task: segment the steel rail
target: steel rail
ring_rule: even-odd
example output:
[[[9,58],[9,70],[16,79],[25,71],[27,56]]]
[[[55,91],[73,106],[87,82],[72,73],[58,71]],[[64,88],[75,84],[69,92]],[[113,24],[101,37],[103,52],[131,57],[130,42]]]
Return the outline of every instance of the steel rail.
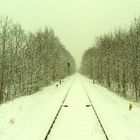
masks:
[[[92,102],[91,97],[90,97],[88,92],[83,82],[82,83],[82,84],[88,99],[90,103],[90,105],[92,108],[95,114],[100,125],[105,136],[106,140],[109,140],[109,138],[106,132],[100,119],[98,114],[97,113],[97,112]]]
[[[53,122],[52,122],[50,127],[46,135],[44,140],[47,140],[49,135],[50,134],[52,129],[59,114],[62,109],[64,102],[65,102],[69,92],[72,86],[73,80],[72,81],[68,89],[68,91],[67,91],[65,96],[57,112],[57,114],[56,114],[54,119]]]

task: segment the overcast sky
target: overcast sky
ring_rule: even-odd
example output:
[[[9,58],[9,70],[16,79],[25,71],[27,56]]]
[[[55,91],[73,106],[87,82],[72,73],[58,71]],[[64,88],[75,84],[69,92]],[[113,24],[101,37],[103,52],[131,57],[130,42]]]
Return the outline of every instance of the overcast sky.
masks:
[[[23,26],[23,28],[29,31],[35,31],[40,28],[45,26],[52,27],[57,35],[65,46],[71,53],[74,57],[78,65],[80,64],[81,58],[83,52],[94,44],[94,40],[96,36],[98,36],[103,33],[112,31],[117,28],[129,26],[133,20],[135,15],[136,17],[140,16],[140,0],[0,0],[0,15],[8,16],[12,18]]]

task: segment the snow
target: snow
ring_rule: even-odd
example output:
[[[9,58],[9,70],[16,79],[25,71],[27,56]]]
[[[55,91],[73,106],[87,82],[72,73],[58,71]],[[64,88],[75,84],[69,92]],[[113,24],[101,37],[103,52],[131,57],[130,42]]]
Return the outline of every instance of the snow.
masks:
[[[122,98],[107,89],[96,84],[93,84],[92,81],[84,77],[79,74],[73,76],[64,80],[65,81],[62,85],[57,88],[55,84],[45,88],[35,94],[28,96],[24,96],[9,102],[0,105],[0,140],[44,140],[48,130],[61,104],[72,81],[73,83],[67,98],[63,105],[68,105],[68,107],[63,107],[60,113],[48,138],[48,140],[83,140],[87,139],[88,140],[92,139],[101,140],[105,140],[105,137],[102,131],[95,115],[91,107],[86,107],[86,105],[90,104],[86,96],[85,92],[83,88],[82,83],[84,84],[89,94],[101,121],[104,128],[110,140],[140,140],[140,105],[137,103],[133,103],[133,107],[130,112],[128,108],[129,101]]]
[[[68,107],[63,107],[57,120],[48,138],[48,140],[86,140],[84,139],[91,140],[95,139],[100,140],[104,140],[105,138],[104,133],[103,135],[102,130],[100,127],[97,119],[92,108],[90,107],[85,107],[91,103],[89,101],[82,85],[81,79],[79,79],[79,76],[77,76],[74,81],[71,88],[67,98],[65,102],[64,101],[64,105],[68,105]]]
[[[123,99],[125,98],[120,97],[107,89],[96,84],[92,84],[92,81],[85,78],[84,77],[85,82],[84,83],[88,91],[99,116],[109,138],[109,139],[114,140],[139,140],[140,138],[140,108],[138,103],[133,103],[133,107],[131,111],[129,111],[129,103],[130,101]]]
[[[55,84],[49,87],[45,88],[41,91],[40,91],[33,95],[21,97],[15,100],[6,103],[1,105],[0,108],[0,140],[43,140],[56,114],[59,107],[60,107],[60,103],[62,103],[62,101],[71,83],[71,79],[65,79],[65,83],[60,87],[57,88]]]

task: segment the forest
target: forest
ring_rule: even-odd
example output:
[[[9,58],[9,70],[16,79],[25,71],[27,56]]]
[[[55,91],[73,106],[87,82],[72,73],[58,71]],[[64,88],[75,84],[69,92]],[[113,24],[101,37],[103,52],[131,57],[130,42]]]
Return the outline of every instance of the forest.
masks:
[[[14,21],[8,17],[0,17],[0,103],[2,103],[16,98],[20,96],[28,95],[32,94],[41,89],[41,88],[50,84],[54,81],[57,81],[61,79],[74,73],[76,69],[75,61],[71,54],[66,50],[64,46],[54,32],[53,29],[45,27],[35,32],[29,32],[24,30],[20,24],[12,22]]]
[[[134,20],[128,28],[128,29],[119,28],[113,32],[106,33],[96,38],[95,43],[92,47],[85,51],[83,55],[81,65],[80,72],[90,78],[93,79],[93,83],[98,83],[107,88],[113,91],[119,95],[133,100],[138,101],[140,100],[140,18],[134,18]]]

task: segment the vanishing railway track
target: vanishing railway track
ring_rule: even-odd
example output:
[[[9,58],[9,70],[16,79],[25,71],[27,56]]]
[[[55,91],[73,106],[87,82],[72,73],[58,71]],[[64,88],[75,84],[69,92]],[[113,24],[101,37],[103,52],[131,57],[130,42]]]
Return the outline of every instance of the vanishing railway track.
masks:
[[[91,107],[93,111],[93,112],[95,115],[98,121],[102,131],[104,135],[106,140],[109,140],[109,138],[105,130],[105,128],[104,128],[102,123],[96,110],[92,102],[91,97],[90,97],[88,92],[83,82],[82,84],[83,88],[87,98],[88,98],[89,104],[85,106],[87,107]],[[65,96],[59,108],[58,112],[57,112],[55,117],[48,131],[44,140],[48,140],[48,138],[52,130],[55,126],[54,125],[57,120],[57,118],[58,118],[61,111],[63,107],[68,107],[68,106],[64,104],[67,98],[71,88],[73,84],[73,81],[72,81],[68,89],[68,91],[67,91]]]

